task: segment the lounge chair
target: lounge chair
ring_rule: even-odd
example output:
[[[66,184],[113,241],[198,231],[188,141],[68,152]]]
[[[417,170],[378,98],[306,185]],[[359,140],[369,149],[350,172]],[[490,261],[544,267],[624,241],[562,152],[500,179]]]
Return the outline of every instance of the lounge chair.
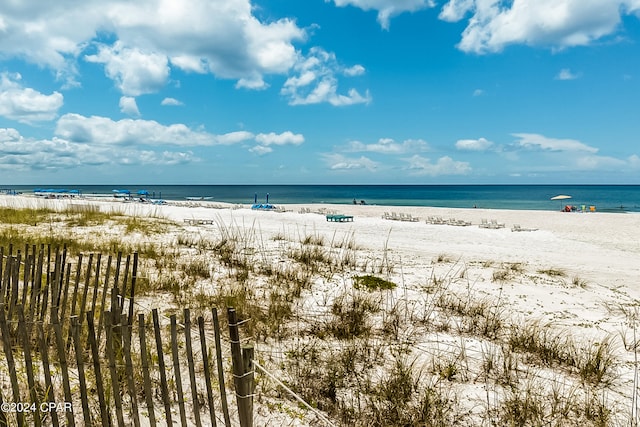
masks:
[[[502,223],[498,223],[496,219],[491,219],[489,222],[489,228],[495,229],[504,228],[506,224]]]
[[[520,226],[522,225],[516,224],[515,223],[511,229],[512,232],[529,231],[537,231],[537,229],[535,228],[524,228]]]

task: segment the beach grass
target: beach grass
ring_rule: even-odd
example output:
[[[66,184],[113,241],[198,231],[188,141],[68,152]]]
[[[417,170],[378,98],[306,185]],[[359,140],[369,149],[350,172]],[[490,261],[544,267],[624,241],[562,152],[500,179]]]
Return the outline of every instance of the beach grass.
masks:
[[[36,243],[68,248],[72,253],[140,253],[139,295],[171,301],[169,312],[188,307],[203,313],[210,307],[235,307],[245,335],[261,344],[256,356],[311,405],[327,414],[338,426],[568,425],[603,426],[630,420],[627,409],[613,405],[608,395],[615,392],[616,380],[623,366],[618,336],[601,332],[597,337],[575,334],[575,330],[514,312],[503,288],[522,288],[529,269],[547,277],[561,279],[569,275],[563,267],[530,267],[526,262],[487,260],[464,264],[459,256],[437,251],[413,270],[395,251],[390,231],[377,247],[354,242],[358,236],[353,230],[341,235],[317,230],[300,232],[299,225],[264,232],[257,223],[217,218],[213,231],[194,231],[160,215],[127,215],[119,212],[73,211],[0,209],[0,245],[18,247]],[[256,394],[256,403],[285,412],[299,420],[312,416],[297,406],[276,386],[264,384]],[[637,354],[637,343],[627,335],[622,348]],[[586,280],[576,276],[570,282],[579,290],[586,288]],[[631,327],[638,322],[631,309],[623,306]],[[498,292],[481,291],[481,285]]]

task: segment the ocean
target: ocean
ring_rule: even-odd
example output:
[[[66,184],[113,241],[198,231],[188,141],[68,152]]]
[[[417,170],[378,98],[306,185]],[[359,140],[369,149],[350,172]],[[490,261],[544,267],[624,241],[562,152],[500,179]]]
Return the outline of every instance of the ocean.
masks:
[[[363,201],[367,204],[395,206],[418,206],[531,210],[559,210],[567,204],[577,206],[595,206],[597,211],[616,212],[640,212],[640,185],[127,185],[71,185],[55,186],[55,189],[76,190],[85,195],[100,195],[111,198],[114,190],[129,190],[134,197],[139,191],[147,191],[151,199],[182,200],[201,197],[220,202],[251,204],[256,198],[259,204],[268,201],[273,204],[313,203],[349,204]],[[34,194],[35,189],[49,187],[35,186],[11,186],[0,190],[6,193],[16,192],[24,194]],[[567,200],[549,200],[553,197],[562,194],[572,196]]]

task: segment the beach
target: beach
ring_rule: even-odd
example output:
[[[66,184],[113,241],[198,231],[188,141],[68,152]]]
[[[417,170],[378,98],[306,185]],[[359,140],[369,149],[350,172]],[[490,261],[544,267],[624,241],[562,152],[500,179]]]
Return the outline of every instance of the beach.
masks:
[[[615,213],[469,209],[356,205],[308,204],[277,205],[282,212],[252,210],[249,205],[236,205],[204,201],[176,202],[160,205],[93,200],[49,200],[23,196],[0,196],[0,206],[37,208],[46,206],[61,212],[78,203],[98,206],[101,211],[116,211],[139,217],[162,218],[176,223],[166,235],[153,237],[170,243],[185,234],[213,240],[225,230],[236,230],[250,242],[257,259],[281,257],[283,241],[298,244],[306,236],[314,235],[341,256],[347,254],[345,241],[349,244],[349,256],[354,258],[352,267],[314,279],[311,288],[302,293],[300,305],[308,315],[326,316],[328,308],[351,283],[353,275],[369,273],[384,277],[399,285],[389,298],[396,302],[403,300],[414,318],[427,317],[421,310],[428,304],[429,289],[435,283],[447,282],[446,294],[477,301],[489,301],[492,307],[499,307],[500,315],[514,324],[540,322],[588,345],[610,336],[618,362],[615,366],[615,388],[607,389],[607,399],[619,407],[618,417],[629,417],[635,368],[634,352],[624,346],[620,338],[635,320],[624,315],[622,309],[634,310],[640,300],[640,214],[619,214]],[[468,340],[465,352],[481,354],[485,341],[496,342],[494,338],[442,329],[439,333],[442,342]],[[433,331],[414,324],[398,336],[412,332],[415,341],[408,352],[419,361],[427,352],[418,351],[433,337]],[[468,378],[457,382],[456,392],[484,401],[484,392]],[[266,340],[257,347],[266,355],[287,345]],[[330,222],[325,219],[328,212],[353,216],[353,222]],[[429,223],[434,217],[471,223],[465,226]],[[572,378],[562,366],[537,366],[536,372],[550,370]],[[419,220],[409,221],[383,219],[391,214],[410,216]],[[499,228],[482,228],[483,220],[505,225]],[[263,279],[257,279],[257,287],[267,286]],[[304,418],[297,425],[314,425]],[[199,225],[198,220],[212,220]],[[129,237],[144,240],[144,236]]]

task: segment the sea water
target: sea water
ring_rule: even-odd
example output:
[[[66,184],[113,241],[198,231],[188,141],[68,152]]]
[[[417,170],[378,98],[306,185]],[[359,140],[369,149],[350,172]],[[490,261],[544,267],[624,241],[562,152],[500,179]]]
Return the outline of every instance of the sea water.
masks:
[[[620,212],[640,212],[640,185],[634,185],[132,185],[69,185],[54,187],[58,189],[77,190],[84,195],[100,195],[104,197],[113,197],[113,190],[129,190],[134,198],[140,192],[147,191],[151,199],[182,200],[201,197],[220,202],[251,204],[255,199],[259,203],[269,202],[274,204],[315,203],[351,204],[355,202],[377,205],[400,206],[419,206],[529,210],[559,210],[566,205],[572,205],[578,208],[594,206],[597,211]],[[34,189],[47,187],[34,185],[30,186],[11,186],[10,191],[25,194],[34,194]],[[550,200],[560,194],[572,196],[566,200]]]

